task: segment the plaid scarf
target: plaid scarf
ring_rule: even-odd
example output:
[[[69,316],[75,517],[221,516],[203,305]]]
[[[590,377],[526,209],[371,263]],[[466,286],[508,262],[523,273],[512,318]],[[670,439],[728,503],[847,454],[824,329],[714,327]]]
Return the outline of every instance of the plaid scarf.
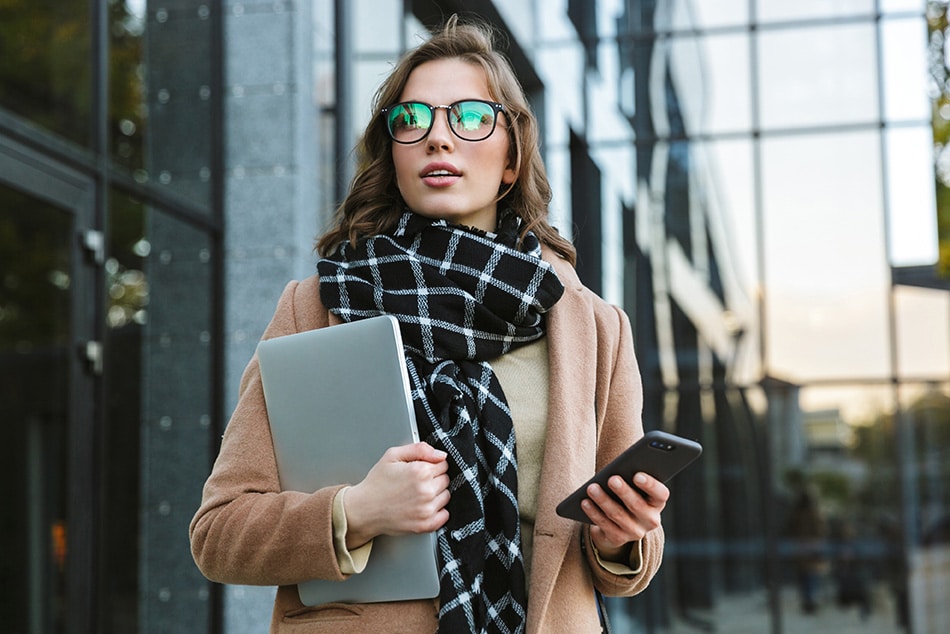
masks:
[[[514,214],[502,212],[497,233],[489,233],[428,219],[406,210],[392,234],[374,236],[354,247],[345,242],[334,255],[318,262],[321,299],[327,308],[347,322],[387,313],[399,319],[420,434],[429,444],[448,453],[451,501],[448,506],[450,518],[437,534],[440,575],[440,633],[523,633],[527,606],[517,495],[517,470],[514,430],[505,395],[488,361],[545,335],[544,315],[561,296],[563,288],[552,267],[541,259],[539,241],[529,232],[520,250],[515,247],[520,220]]]

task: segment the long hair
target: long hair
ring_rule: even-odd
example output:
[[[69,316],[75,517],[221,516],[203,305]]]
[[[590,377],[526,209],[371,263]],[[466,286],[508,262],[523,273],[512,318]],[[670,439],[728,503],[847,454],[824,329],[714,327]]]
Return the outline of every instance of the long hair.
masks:
[[[504,105],[509,139],[509,162],[515,167],[516,179],[499,193],[498,201],[523,219],[522,235],[532,230],[538,239],[574,265],[576,261],[576,249],[548,223],[548,207],[552,194],[540,153],[538,124],[522,88],[507,58],[495,49],[493,31],[482,22],[460,23],[457,16],[453,14],[432,37],[402,56],[391,73],[378,89],[373,101],[371,118],[356,148],[357,168],[348,194],[336,212],[333,225],[318,241],[316,247],[319,255],[328,256],[345,240],[354,244],[367,237],[391,230],[405,206],[397,187],[391,144],[381,110],[398,100],[413,70],[426,62],[444,59],[458,59],[482,68],[485,73],[491,98]]]

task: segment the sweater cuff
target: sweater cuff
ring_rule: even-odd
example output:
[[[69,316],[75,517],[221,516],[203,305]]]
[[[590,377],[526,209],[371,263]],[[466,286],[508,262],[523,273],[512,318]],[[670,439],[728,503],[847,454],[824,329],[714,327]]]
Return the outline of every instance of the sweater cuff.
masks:
[[[631,544],[627,564],[602,559],[598,550],[591,539],[590,541],[591,547],[595,558],[599,565],[605,570],[613,574],[621,576],[633,576],[639,574],[642,570],[643,566],[642,545],[642,539],[636,542]]]
[[[338,564],[341,572],[346,575],[358,574],[364,570],[368,562],[373,542],[372,540],[356,549],[349,551],[346,546],[346,540],[347,526],[344,503],[345,492],[350,487],[342,487],[334,498],[332,512],[332,521],[334,548]]]

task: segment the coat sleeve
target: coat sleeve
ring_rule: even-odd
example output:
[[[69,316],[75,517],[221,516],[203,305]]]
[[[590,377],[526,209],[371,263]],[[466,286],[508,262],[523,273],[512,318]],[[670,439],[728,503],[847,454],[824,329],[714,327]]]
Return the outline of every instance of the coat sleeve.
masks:
[[[345,578],[338,565],[333,545],[332,524],[332,501],[340,487],[330,487],[311,493],[281,491],[256,354],[243,372],[237,404],[224,434],[219,454],[203,489],[201,504],[190,525],[191,548],[195,562],[206,577],[216,582],[252,585],[288,585],[315,578],[341,580]],[[291,282],[284,289],[273,317],[264,335],[266,339],[326,325],[325,310],[321,318],[315,280]]]
[[[606,393],[598,399],[598,411],[597,470],[604,466],[644,434],[642,422],[643,393],[640,374],[634,351],[631,327],[627,315],[617,307],[609,307],[614,314],[612,320],[606,320],[599,336],[616,341],[613,358],[599,360],[598,375],[608,377]],[[639,545],[632,548],[632,560],[641,555],[640,561],[630,561],[630,567],[639,570],[637,574],[614,575],[598,563],[590,541],[589,528],[585,526],[583,540],[585,555],[594,579],[595,587],[607,596],[631,596],[644,590],[655,575],[662,561],[664,546],[664,534],[662,526],[647,533]]]

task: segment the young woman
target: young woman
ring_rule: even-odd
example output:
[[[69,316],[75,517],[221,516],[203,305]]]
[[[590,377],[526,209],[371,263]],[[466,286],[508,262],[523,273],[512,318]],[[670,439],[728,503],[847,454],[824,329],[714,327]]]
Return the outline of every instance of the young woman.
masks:
[[[571,632],[601,631],[595,591],[629,597],[645,588],[660,565],[664,539],[659,517],[670,495],[665,485],[643,473],[633,476],[643,495],[617,476],[609,484],[622,504],[594,485],[584,506],[592,525],[557,517],[555,505],[644,433],[640,418],[642,395],[628,318],[581,285],[573,268],[575,249],[546,222],[550,190],[538,150],[537,122],[507,60],[494,49],[488,28],[451,19],[438,34],[405,55],[378,91],[372,116],[361,142],[359,169],[333,228],[320,239],[317,275],[285,287],[265,339],[387,313],[399,318],[422,443],[389,449],[361,482],[322,489],[310,494],[280,490],[257,362],[253,358],[242,379],[240,397],[190,531],[194,558],[205,575],[222,583],[278,585],[271,632]],[[375,536],[437,531],[441,581],[440,596],[428,600],[304,607],[294,584],[313,578],[342,580],[363,570]]]

